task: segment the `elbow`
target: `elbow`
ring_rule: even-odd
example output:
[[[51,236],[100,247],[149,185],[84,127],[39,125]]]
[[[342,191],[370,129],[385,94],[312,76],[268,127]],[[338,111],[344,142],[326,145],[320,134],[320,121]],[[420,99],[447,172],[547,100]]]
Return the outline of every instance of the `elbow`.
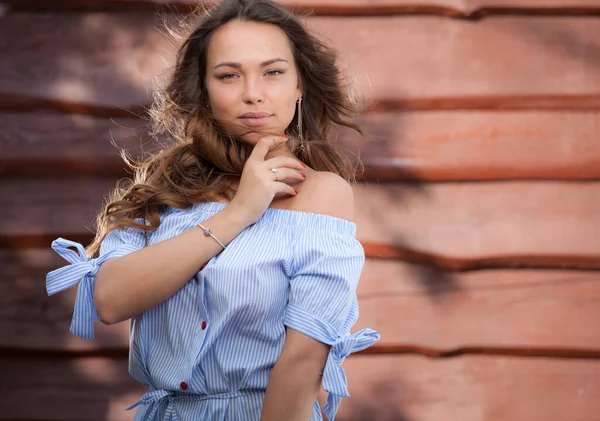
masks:
[[[98,315],[101,323],[107,326],[109,326],[118,323],[118,321],[113,317],[107,316],[98,312]]]
[[[99,315],[100,321],[103,324],[107,326],[110,326],[117,323],[117,322],[112,319],[109,319],[105,317],[103,317]]]

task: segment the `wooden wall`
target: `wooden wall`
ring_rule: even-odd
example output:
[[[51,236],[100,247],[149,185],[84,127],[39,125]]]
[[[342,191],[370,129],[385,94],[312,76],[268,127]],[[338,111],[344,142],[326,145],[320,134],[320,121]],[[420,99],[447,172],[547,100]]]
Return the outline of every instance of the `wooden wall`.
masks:
[[[341,131],[340,144],[359,147],[367,169],[357,190],[358,234],[368,257],[359,290],[362,315],[357,328],[369,326],[383,333],[380,343],[345,362],[352,396],[341,405],[340,421],[385,421],[600,421],[600,27],[600,0],[287,0],[281,3],[316,12],[305,21],[342,51],[372,103],[360,120],[373,135],[365,141]],[[148,87],[170,59],[154,10],[160,4],[185,12],[185,1],[149,0],[4,0],[0,24],[0,421],[68,421],[131,420],[133,415],[122,410],[144,392],[127,374],[127,323],[109,328],[99,325],[95,341],[79,340],[68,333],[74,290],[49,298],[45,295],[45,273],[66,263],[50,250],[50,241],[59,236],[89,243],[93,219],[108,189],[125,173],[112,141],[139,154],[144,122],[136,117],[149,102]]]

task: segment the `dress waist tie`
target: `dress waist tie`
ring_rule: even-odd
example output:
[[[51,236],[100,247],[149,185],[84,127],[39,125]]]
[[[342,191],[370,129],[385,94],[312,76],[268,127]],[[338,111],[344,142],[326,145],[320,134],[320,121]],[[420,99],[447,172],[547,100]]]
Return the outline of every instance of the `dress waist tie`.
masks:
[[[146,412],[141,421],[156,421],[157,412],[162,407],[166,407],[165,413],[163,421],[179,421],[175,405],[176,401],[200,401],[214,399],[228,399],[258,393],[255,391],[241,391],[210,395],[204,394],[184,393],[177,391],[159,389],[157,390],[151,390],[142,396],[138,401],[126,408],[127,411],[131,410],[142,404],[151,406],[151,410]]]

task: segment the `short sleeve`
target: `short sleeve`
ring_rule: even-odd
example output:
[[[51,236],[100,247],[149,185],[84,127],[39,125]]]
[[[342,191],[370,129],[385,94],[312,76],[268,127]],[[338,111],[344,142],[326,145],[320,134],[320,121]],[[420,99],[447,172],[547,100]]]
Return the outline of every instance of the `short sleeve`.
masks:
[[[99,258],[87,259],[84,247],[81,244],[61,238],[56,239],[52,244],[53,249],[71,264],[47,273],[46,286],[48,295],[52,295],[72,287],[78,284],[78,288],[70,331],[77,336],[84,338],[94,338],[94,332],[93,323],[100,321],[95,308],[94,297],[95,278],[103,262],[111,258],[121,257],[142,248],[145,243],[145,234],[141,231],[126,228],[110,231],[106,236],[101,244]]]
[[[323,387],[329,394],[324,410],[329,421],[334,421],[342,397],[348,396],[346,376],[342,367],[343,360],[350,354],[366,348],[379,340],[379,333],[367,328],[350,335],[350,329],[358,319],[358,306],[356,290],[365,260],[364,249],[355,236],[354,225],[346,220],[326,229],[321,229],[308,226],[298,230],[294,243],[294,269],[291,277],[288,303],[284,320],[285,325],[332,347],[328,357],[323,375]]]
[[[285,321],[286,325],[325,343],[332,334],[338,336],[347,332],[358,316],[357,308],[354,303],[356,299],[356,290],[364,262],[364,251],[360,243],[349,232],[336,232],[306,229],[296,235],[293,245],[295,250],[294,259],[294,272],[290,280],[289,302]]]

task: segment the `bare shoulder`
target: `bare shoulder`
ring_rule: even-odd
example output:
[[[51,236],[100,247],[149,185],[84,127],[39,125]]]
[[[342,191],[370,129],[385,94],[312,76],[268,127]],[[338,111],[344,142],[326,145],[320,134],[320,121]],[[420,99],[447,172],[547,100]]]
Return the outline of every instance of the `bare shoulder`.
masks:
[[[352,187],[345,179],[334,173],[323,171],[311,171],[307,176],[306,180],[299,184],[297,188],[299,193],[294,199],[293,210],[328,215],[352,221],[354,220],[354,196]]]

